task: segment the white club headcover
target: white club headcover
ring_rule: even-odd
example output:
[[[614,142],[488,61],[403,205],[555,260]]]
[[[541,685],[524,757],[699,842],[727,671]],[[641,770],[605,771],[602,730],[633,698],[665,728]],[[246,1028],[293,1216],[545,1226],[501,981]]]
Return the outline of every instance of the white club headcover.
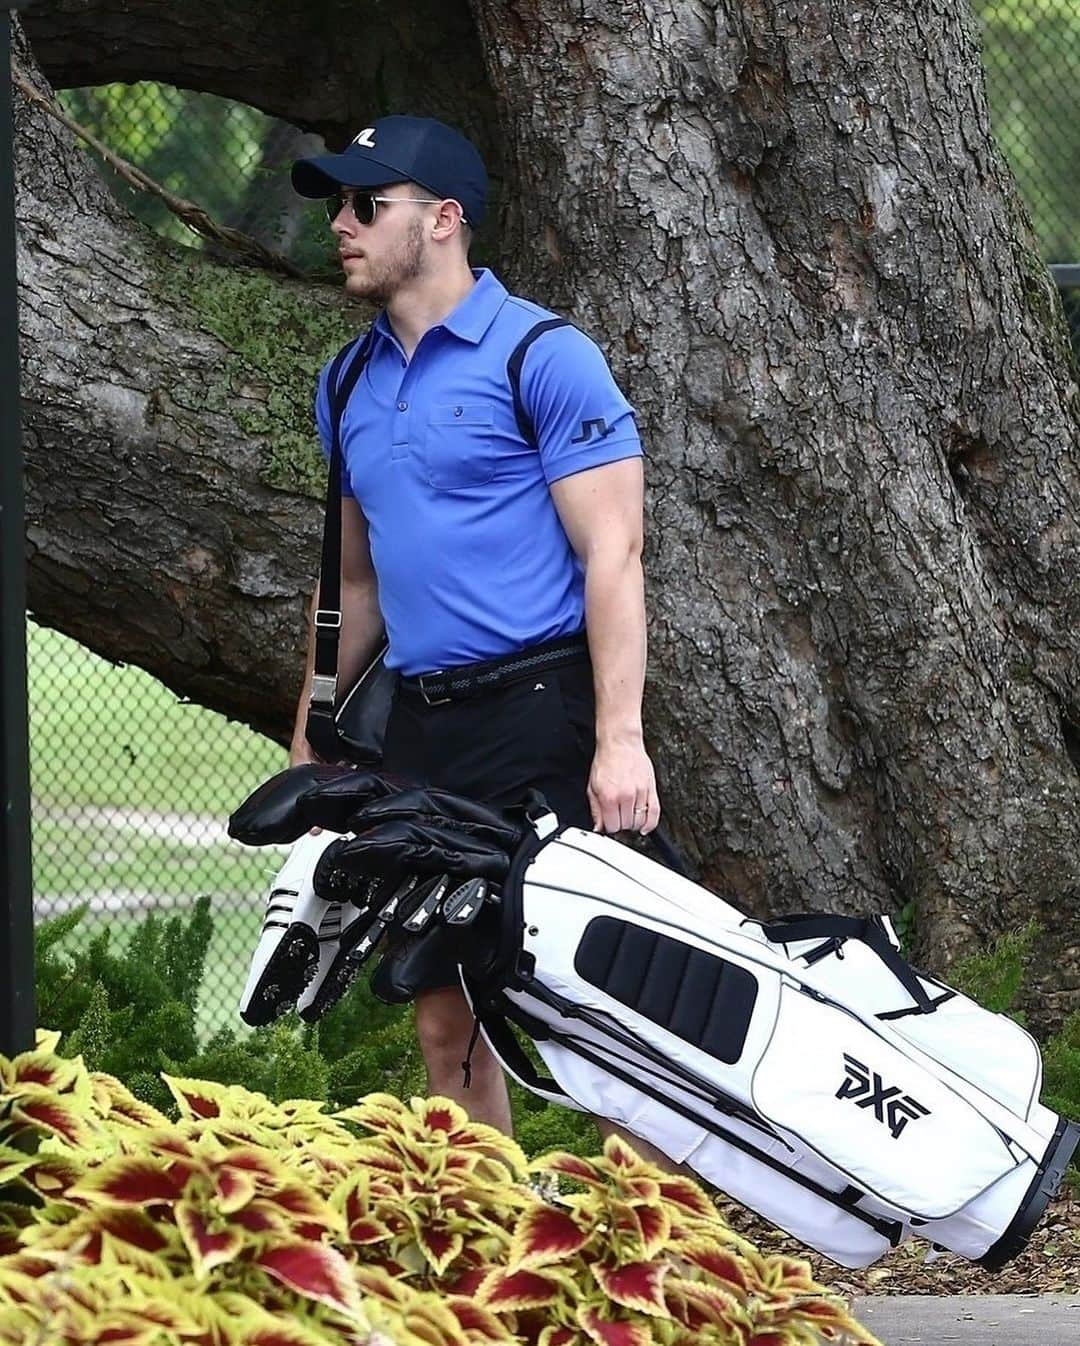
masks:
[[[350,928],[362,917],[367,918],[367,911],[350,903],[335,904],[331,907],[336,914],[336,920],[328,923],[324,930],[320,930],[318,963],[315,973],[298,999],[296,1007],[301,1018],[306,1022],[316,1022],[344,995],[361,965],[351,954],[352,942],[349,938]]]
[[[338,833],[323,831],[315,835],[308,833],[297,840],[270,886],[263,923],[239,1007],[240,1017],[251,1026],[264,1026],[293,1007],[320,965],[321,938],[336,939],[340,930],[341,910],[339,903],[329,902],[315,894],[311,880],[318,860],[327,846],[340,838]]]

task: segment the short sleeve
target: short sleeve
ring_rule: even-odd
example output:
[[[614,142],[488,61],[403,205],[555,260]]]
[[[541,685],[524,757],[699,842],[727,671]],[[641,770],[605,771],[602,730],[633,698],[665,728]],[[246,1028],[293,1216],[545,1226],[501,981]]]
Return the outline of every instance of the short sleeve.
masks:
[[[549,483],[596,466],[643,454],[632,407],[620,391],[598,346],[579,329],[568,325],[545,332],[529,348],[522,367],[520,388],[522,401],[532,421],[545,477]]]
[[[330,370],[333,364],[332,359],[323,366],[318,379],[315,398],[315,419],[323,455],[329,462],[332,446],[332,437],[328,383]],[[343,460],[341,476],[341,492],[343,497],[352,497],[353,493],[349,480],[347,466]]]

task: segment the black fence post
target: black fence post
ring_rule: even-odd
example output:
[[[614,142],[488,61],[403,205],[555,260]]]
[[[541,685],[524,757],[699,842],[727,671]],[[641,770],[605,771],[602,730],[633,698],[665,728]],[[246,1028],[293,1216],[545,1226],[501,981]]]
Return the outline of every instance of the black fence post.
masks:
[[[9,72],[11,47],[10,11],[0,8],[0,77],[6,86],[0,96],[0,819],[0,1052],[9,1056],[34,1045],[35,1021],[27,709],[23,468],[21,448],[17,304],[15,258],[13,137]]]

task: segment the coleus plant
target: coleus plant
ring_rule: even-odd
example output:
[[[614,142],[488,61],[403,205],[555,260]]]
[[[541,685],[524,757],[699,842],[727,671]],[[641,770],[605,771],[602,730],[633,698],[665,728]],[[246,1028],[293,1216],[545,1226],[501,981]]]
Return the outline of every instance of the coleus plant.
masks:
[[[0,1062],[0,1346],[376,1346],[476,1346],[503,1342],[548,1346],[805,1346],[823,1341],[875,1343],[839,1300],[813,1281],[806,1262],[762,1254],[728,1228],[701,1189],[688,1178],[663,1174],[614,1137],[593,1160],[556,1152],[529,1164],[514,1142],[444,1098],[402,1100],[376,1093],[331,1116],[307,1099],[277,1104],[241,1088],[163,1077],[180,1109],[176,1123],[132,1095],[118,1080],[56,1056],[57,1035],[41,1034],[35,1050]]]

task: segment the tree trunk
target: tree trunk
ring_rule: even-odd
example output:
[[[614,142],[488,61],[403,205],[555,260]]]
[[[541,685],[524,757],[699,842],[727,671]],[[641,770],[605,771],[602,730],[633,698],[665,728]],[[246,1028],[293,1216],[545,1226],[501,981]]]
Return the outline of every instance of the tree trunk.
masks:
[[[506,251],[523,260],[517,283],[567,309],[603,340],[638,411],[649,453],[650,727],[661,765],[667,814],[698,854],[707,883],[761,909],[913,910],[919,956],[932,965],[1034,915],[1045,924],[1036,1006],[1059,1013],[1080,988],[1080,486],[1076,381],[1056,295],[989,129],[974,18],[953,0],[922,4],[685,3],[547,0],[524,7],[472,0],[509,142]]]
[[[1080,986],[1080,491],[1076,387],[1057,297],[989,131],[973,19],[953,2],[818,7],[772,0],[671,5],[654,0],[472,0],[497,103],[509,185],[501,246],[514,286],[570,313],[602,342],[636,407],[649,454],[650,731],[668,817],[710,885],[756,910],[913,911],[918,956],[931,967],[1034,915],[1046,926],[1029,1006],[1041,1020],[1060,1018]],[[34,605],[46,619],[150,667],[202,700],[280,726],[295,679],[300,597],[309,573],[315,508],[260,481],[278,417],[271,405],[262,436],[241,432],[278,381],[237,337],[228,353],[200,326],[206,305],[167,281],[178,266],[138,240],[81,173],[81,231],[71,234],[57,193],[72,153],[21,110],[22,134],[37,138],[22,164],[28,369]],[[303,289],[247,278],[307,315],[339,311]],[[289,393],[286,440],[299,434],[301,393]],[[239,400],[218,390],[224,360]]]

